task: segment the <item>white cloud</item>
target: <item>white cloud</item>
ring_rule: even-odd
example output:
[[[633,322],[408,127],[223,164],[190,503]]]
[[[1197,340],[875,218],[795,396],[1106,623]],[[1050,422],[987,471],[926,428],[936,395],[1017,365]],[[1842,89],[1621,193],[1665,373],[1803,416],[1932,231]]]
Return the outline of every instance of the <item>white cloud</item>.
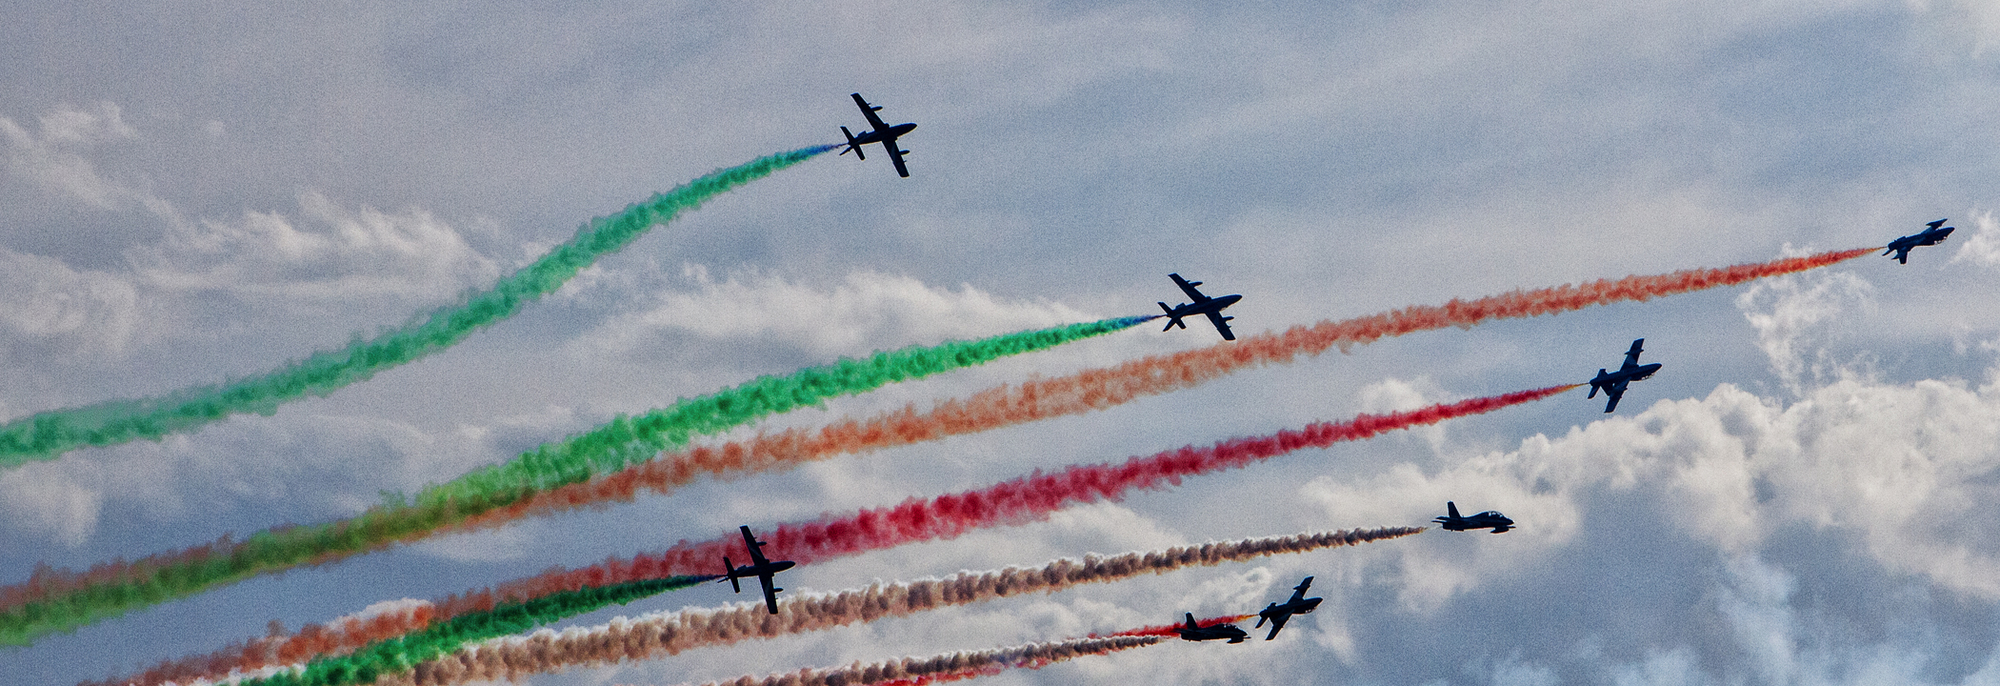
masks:
[[[1812,274],[1782,277],[1758,282],[1736,299],[1737,305],[1757,333],[1759,347],[1765,352],[1775,373],[1795,394],[1811,381],[1822,379],[1840,369],[1823,350],[1810,353],[1806,349],[1816,347],[1832,330],[1832,326],[1846,310],[1873,307],[1874,286],[1851,272],[1843,271],[1825,271]]]
[[[87,154],[95,148],[138,139],[138,131],[123,121],[120,107],[110,102],[100,102],[94,108],[80,109],[64,105],[40,117],[40,135],[6,118],[0,116],[0,140],[6,141],[6,148],[0,152],[12,174],[46,190],[68,196],[100,209],[114,209],[136,204],[170,220],[175,214],[170,204],[152,194],[104,176]]]
[[[1704,399],[1662,402],[1640,414],[1599,421],[1558,438],[1536,435],[1511,452],[1483,455],[1430,475],[1406,465],[1359,484],[1317,480],[1307,490],[1328,508],[1392,521],[1414,518],[1449,497],[1479,508],[1501,504],[1522,526],[1505,544],[1475,550],[1472,564],[1454,567],[1429,558],[1420,546],[1410,549],[1412,569],[1423,569],[1403,591],[1414,607],[1435,607],[1482,575],[1509,573],[1567,544],[1585,522],[1604,513],[1590,511],[1594,494],[1611,493],[1643,510],[1656,508],[1684,534],[1732,555],[1760,548],[1771,531],[1793,524],[1829,533],[1885,569],[1926,576],[1939,586],[1986,599],[2000,598],[2000,581],[1989,572],[2000,567],[2000,534],[1978,524],[2000,493],[1991,475],[2000,469],[2000,389],[1926,380],[1905,386],[1848,378],[1817,389],[1787,407],[1724,384]]]
[[[123,354],[136,335],[141,296],[128,280],[106,272],[73,269],[59,259],[15,252],[0,247],[0,291],[8,295],[0,300],[0,344],[10,359],[25,355],[100,359]]]
[[[65,470],[46,464],[32,464],[0,473],[0,508],[9,527],[28,535],[75,547],[84,544],[96,528],[103,501],[101,492],[82,485]]]
[[[240,295],[311,301],[338,301],[349,298],[435,299],[437,295],[484,284],[499,275],[499,265],[474,250],[457,230],[421,209],[390,214],[367,206],[352,210],[339,206],[321,193],[308,191],[298,197],[299,211],[296,220],[276,212],[246,211],[238,222],[204,220],[174,229],[164,243],[134,250],[131,257],[137,272],[152,285],[167,291],[226,290]]]
[[[1967,262],[1987,267],[2000,267],[2000,222],[1996,222],[1992,211],[1971,211],[1969,227],[1959,230],[1965,233],[1961,246],[1952,259],[1952,263]]]

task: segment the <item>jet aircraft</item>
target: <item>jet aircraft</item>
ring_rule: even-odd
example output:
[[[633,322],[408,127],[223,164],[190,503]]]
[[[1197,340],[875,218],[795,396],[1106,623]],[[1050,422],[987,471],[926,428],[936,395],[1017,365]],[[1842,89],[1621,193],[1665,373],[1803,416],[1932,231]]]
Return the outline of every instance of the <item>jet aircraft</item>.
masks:
[[[1191,613],[1186,613],[1186,626],[1175,629],[1181,638],[1188,641],[1200,641],[1226,639],[1228,643],[1241,643],[1247,639],[1247,634],[1233,624],[1225,623],[1219,623],[1206,627],[1199,627]]]
[[[766,543],[758,542],[747,525],[739,527],[752,559],[752,564],[739,567],[733,565],[729,558],[724,556],[726,578],[732,585],[737,593],[741,592],[740,579],[756,577],[761,584],[767,608],[771,614],[778,614],[776,593],[784,589],[774,586],[774,574],[794,567],[795,563],[791,561],[769,561],[760,550]]]
[[[1601,390],[1607,394],[1608,400],[1605,413],[1613,412],[1630,382],[1647,379],[1662,366],[1659,362],[1640,366],[1637,361],[1643,351],[1642,346],[1644,338],[1634,340],[1626,355],[1619,372],[1611,373],[1602,368],[1596,377],[1589,382],[1592,388],[1586,398],[1593,398]]]
[[[869,105],[857,92],[851,95],[873,129],[858,136],[854,135],[843,125],[841,129],[847,140],[847,149],[840,153],[854,152],[858,159],[865,159],[865,155],[861,146],[878,142],[883,144],[900,176],[907,178],[909,174],[903,156],[911,151],[900,149],[896,139],[917,127],[915,123],[905,123],[893,126],[886,125],[876,113],[882,107]]]
[[[1482,512],[1469,517],[1461,517],[1454,503],[1447,501],[1448,515],[1435,518],[1434,522],[1440,524],[1443,529],[1450,531],[1464,531],[1491,528],[1493,534],[1503,533],[1513,528],[1514,521],[1496,511]]]
[[[1304,596],[1315,577],[1307,576],[1295,589],[1290,599],[1283,604],[1272,603],[1259,613],[1259,621],[1253,628],[1261,628],[1268,619],[1273,625],[1266,640],[1273,640],[1294,614],[1311,614],[1321,603],[1324,598],[1306,598]]]
[[[1942,242],[1954,231],[1956,227],[1942,227],[1947,218],[1927,223],[1927,229],[1917,234],[1901,237],[1889,243],[1883,255],[1895,254],[1895,258],[1899,263],[1906,264],[1909,251],[1915,247],[1936,245]]]
[[[1162,331],[1169,330],[1175,326],[1186,329],[1182,317],[1198,314],[1205,315],[1217,329],[1224,340],[1236,340],[1227,322],[1234,318],[1222,316],[1221,311],[1241,300],[1242,295],[1230,295],[1214,298],[1208,297],[1196,289],[1202,282],[1188,282],[1174,272],[1168,276],[1194,301],[1169,308],[1163,301],[1158,303],[1170,320]]]

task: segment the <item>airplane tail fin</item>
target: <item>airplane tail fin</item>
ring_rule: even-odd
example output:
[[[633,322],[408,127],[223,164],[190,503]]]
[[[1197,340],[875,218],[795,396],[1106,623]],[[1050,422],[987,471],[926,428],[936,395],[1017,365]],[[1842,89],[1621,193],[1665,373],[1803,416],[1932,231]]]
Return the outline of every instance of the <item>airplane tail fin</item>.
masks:
[[[839,155],[844,155],[850,152],[857,154],[857,159],[865,160],[865,154],[855,138],[846,126],[840,126],[841,129],[847,140],[847,149],[842,151]]]
[[[1170,319],[1161,331],[1167,331],[1177,326],[1186,330],[1186,326],[1180,316],[1175,315],[1172,309],[1163,302],[1157,302],[1168,318]]]
[[[1199,628],[1191,613],[1191,612],[1185,614],[1185,619],[1187,628],[1192,629]]]
[[[735,573],[735,568],[729,559],[724,555],[725,567],[725,574],[734,589],[735,593],[741,593],[741,588],[739,578]]]
[[[1459,511],[1456,508],[1454,502],[1448,500],[1448,513],[1450,518],[1455,519],[1461,518]]]

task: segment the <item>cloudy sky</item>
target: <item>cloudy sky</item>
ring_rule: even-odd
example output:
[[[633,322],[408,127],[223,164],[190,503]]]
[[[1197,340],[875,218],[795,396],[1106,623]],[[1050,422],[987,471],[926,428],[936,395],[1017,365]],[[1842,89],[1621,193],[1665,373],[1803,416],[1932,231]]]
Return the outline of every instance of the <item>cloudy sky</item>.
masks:
[[[325,521],[625,414],[846,355],[1154,310],[1176,272],[1246,298],[1230,311],[1246,333],[1526,287],[1877,245],[1949,216],[1959,233],[1899,265],[1878,256],[1756,285],[1396,339],[1105,411],[759,476],[271,576],[0,652],[0,686],[96,679],[400,598],[427,598],[731,531],[988,484],[1025,473],[1340,418],[1586,379],[1640,336],[1661,370],[1609,417],[1579,392],[1439,427],[1311,452],[1019,526],[797,569],[785,586],[800,592],[1228,538],[1425,522],[1445,506],[1506,511],[1522,528],[1502,536],[1434,531],[1401,541],[1204,569],[533,681],[537,684],[667,684],[1042,640],[1261,608],[1309,573],[1327,602],[1272,643],[1167,645],[987,679],[994,684],[1143,683],[1355,684],[2000,683],[2000,220],[2000,6],[1983,0],[1808,2],[1257,2],[1237,4],[962,2],[853,3],[5,3],[0,47],[0,417],[139,396],[253,374],[452,303],[568,238],[578,225],[719,167],[835,139],[862,121],[847,93],[861,91],[892,122],[915,121],[907,180],[880,159],[824,156],[732,192],[603,260],[556,294],[446,351],[332,394],[168,439],[86,451],[0,473],[0,579],[163,551],[290,522]],[[799,426],[1215,341],[1199,323],[1186,332],[1139,329],[795,412],[763,426]],[[714,584],[574,620],[739,601]]]

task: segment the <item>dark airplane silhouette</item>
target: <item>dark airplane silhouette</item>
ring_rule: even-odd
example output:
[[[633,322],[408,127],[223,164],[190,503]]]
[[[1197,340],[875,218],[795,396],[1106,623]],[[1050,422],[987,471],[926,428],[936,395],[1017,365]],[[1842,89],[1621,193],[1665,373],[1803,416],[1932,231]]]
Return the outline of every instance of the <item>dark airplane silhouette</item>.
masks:
[[[777,614],[776,593],[784,589],[774,586],[774,574],[794,567],[795,563],[791,561],[770,561],[762,554],[761,549],[766,543],[757,542],[747,525],[739,527],[754,564],[735,567],[728,557],[724,557],[727,580],[731,583],[737,593],[741,592],[740,579],[755,577],[759,580],[768,609],[771,614]]]
[[[1906,264],[1909,251],[1915,247],[1936,245],[1942,242],[1954,231],[1956,227],[1942,227],[1947,218],[1927,223],[1927,229],[1917,234],[1901,237],[1889,243],[1883,255],[1895,254],[1895,258],[1899,263]]]
[[[1440,524],[1443,529],[1450,531],[1464,531],[1491,528],[1493,534],[1503,533],[1513,528],[1514,521],[1496,511],[1482,512],[1469,517],[1461,517],[1453,502],[1447,501],[1448,515],[1435,518],[1434,522]]]
[[[1176,326],[1186,330],[1182,317],[1198,314],[1204,314],[1217,329],[1224,340],[1236,340],[1227,322],[1234,318],[1220,315],[1222,310],[1241,300],[1242,295],[1229,295],[1211,299],[1195,289],[1203,282],[1188,282],[1174,272],[1170,277],[1193,301],[1170,308],[1163,302],[1158,303],[1170,320],[1162,330],[1166,331]]]
[[[1640,366],[1637,361],[1642,351],[1643,338],[1635,339],[1627,352],[1623,363],[1619,372],[1611,373],[1602,368],[1596,377],[1589,382],[1592,388],[1586,398],[1593,398],[1601,390],[1607,394],[1608,400],[1605,413],[1613,412],[1630,382],[1647,379],[1662,366],[1659,362]]]
[[[853,135],[845,126],[840,127],[847,139],[847,149],[840,153],[854,152],[858,159],[865,159],[865,155],[861,146],[878,142],[883,144],[900,176],[909,177],[903,156],[911,151],[900,149],[896,139],[917,127],[915,123],[905,123],[893,126],[886,125],[876,113],[882,107],[869,105],[857,92],[851,95],[873,129],[858,136]]]
[[[1260,628],[1268,620],[1273,624],[1266,640],[1273,640],[1294,614],[1311,614],[1321,603],[1323,598],[1305,598],[1304,595],[1315,577],[1308,576],[1296,587],[1290,599],[1283,604],[1272,603],[1259,613],[1259,622],[1252,628]]]
[[[1225,623],[1219,623],[1206,627],[1199,627],[1191,613],[1186,613],[1186,626],[1175,629],[1181,638],[1188,641],[1200,641],[1226,639],[1228,643],[1241,643],[1247,639],[1247,634],[1233,624]]]

